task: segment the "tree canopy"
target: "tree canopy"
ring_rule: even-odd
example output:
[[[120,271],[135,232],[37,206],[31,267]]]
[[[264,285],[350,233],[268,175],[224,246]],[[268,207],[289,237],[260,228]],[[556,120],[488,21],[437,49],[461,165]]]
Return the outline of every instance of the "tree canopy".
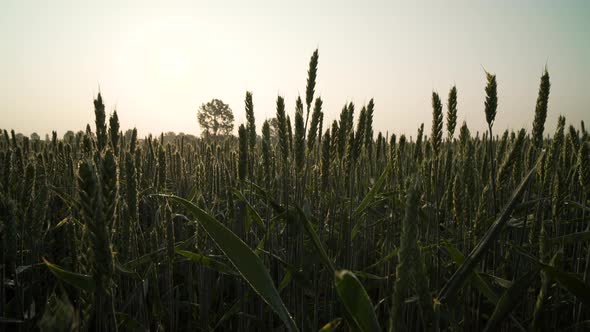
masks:
[[[222,101],[218,99],[214,99],[209,102],[200,106],[197,113],[197,117],[200,125],[203,130],[202,134],[208,136],[229,135],[233,131],[234,121],[234,116],[230,107]]]

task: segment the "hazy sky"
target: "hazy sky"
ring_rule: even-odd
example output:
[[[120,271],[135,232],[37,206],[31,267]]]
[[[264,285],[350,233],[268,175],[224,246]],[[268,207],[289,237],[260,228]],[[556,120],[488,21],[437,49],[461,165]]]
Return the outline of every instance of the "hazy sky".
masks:
[[[56,129],[61,137],[67,129],[80,130],[89,122],[94,129],[93,99],[100,86],[108,111],[117,110],[122,128],[137,127],[141,134],[171,131],[199,134],[196,112],[199,105],[214,98],[222,99],[234,110],[236,125],[245,121],[243,100],[247,90],[253,91],[255,112],[259,130],[264,119],[274,116],[277,94],[285,97],[289,113],[293,113],[297,94],[304,96],[309,57],[317,46],[320,53],[316,96],[322,95],[327,122],[336,119],[345,101],[353,101],[358,109],[372,97],[375,101],[375,130],[414,134],[423,121],[428,133],[431,121],[431,92],[438,91],[445,101],[450,87],[456,83],[459,93],[459,123],[465,119],[473,132],[484,128],[485,118],[483,108],[485,79],[484,68],[498,76],[499,103],[496,128],[530,128],[542,69],[548,63],[552,83],[546,132],[553,133],[558,115],[563,114],[578,127],[580,120],[590,121],[590,1],[417,1],[409,6],[409,1],[209,1],[48,1],[0,0],[0,128],[12,128],[25,134],[36,132],[42,135]]]

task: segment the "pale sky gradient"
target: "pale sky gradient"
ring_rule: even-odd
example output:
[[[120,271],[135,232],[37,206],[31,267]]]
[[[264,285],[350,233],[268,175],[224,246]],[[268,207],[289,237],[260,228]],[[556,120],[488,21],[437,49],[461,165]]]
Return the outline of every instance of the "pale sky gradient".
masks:
[[[428,134],[431,121],[431,93],[438,90],[445,102],[450,87],[456,83],[459,93],[459,124],[465,119],[473,132],[484,128],[484,68],[498,76],[499,102],[496,129],[530,128],[542,69],[548,63],[552,83],[546,133],[553,133],[558,115],[565,115],[569,123],[590,122],[590,1],[417,1],[415,5],[407,1],[162,1],[50,1],[0,0],[0,127],[28,134],[36,132],[42,136],[56,129],[60,136],[67,130],[82,130],[88,122],[94,127],[93,100],[100,86],[108,111],[117,109],[122,129],[137,127],[141,135],[171,131],[200,134],[195,114],[199,105],[214,98],[223,99],[234,111],[237,125],[245,120],[243,99],[247,90],[252,91],[259,134],[263,119],[274,117],[277,94],[284,95],[289,113],[293,115],[296,95],[304,96],[309,57],[317,46],[320,53],[316,95],[324,99],[325,128],[336,118],[345,102],[354,101],[358,109],[371,98],[375,99],[375,130],[415,135],[417,127],[424,121]]]

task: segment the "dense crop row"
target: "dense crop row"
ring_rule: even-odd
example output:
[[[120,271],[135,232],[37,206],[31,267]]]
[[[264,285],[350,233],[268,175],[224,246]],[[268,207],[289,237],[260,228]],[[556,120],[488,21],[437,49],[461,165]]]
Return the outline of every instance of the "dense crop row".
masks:
[[[588,328],[590,317],[588,199],[590,195],[590,143],[583,122],[579,131],[561,116],[551,136],[544,130],[550,87],[548,72],[542,75],[531,134],[523,130],[493,134],[498,102],[496,77],[488,73],[482,114],[489,125],[485,133],[473,136],[464,122],[457,131],[458,93],[453,86],[445,103],[437,93],[432,94],[433,119],[431,133],[427,137],[421,124],[415,139],[372,132],[373,113],[378,107],[372,100],[359,110],[352,102],[345,105],[338,120],[325,124],[321,98],[314,98],[318,59],[317,50],[311,58],[304,101],[298,97],[292,122],[281,96],[276,101],[276,127],[266,121],[260,131],[255,125],[252,93],[245,94],[246,124],[239,127],[239,137],[190,138],[179,136],[171,143],[159,138],[122,135],[115,112],[108,120],[100,93],[94,102],[96,125],[66,140],[20,140],[6,131],[0,141],[0,225],[1,245],[0,330],[76,330],[105,331],[124,330],[271,331],[275,330],[330,331],[483,330],[556,330]]]

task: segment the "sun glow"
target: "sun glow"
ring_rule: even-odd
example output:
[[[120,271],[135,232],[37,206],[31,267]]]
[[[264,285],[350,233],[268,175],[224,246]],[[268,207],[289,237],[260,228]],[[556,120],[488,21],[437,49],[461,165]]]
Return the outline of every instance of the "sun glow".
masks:
[[[164,47],[158,50],[158,58],[157,60],[159,68],[159,74],[162,79],[171,80],[178,80],[182,79],[186,77],[188,73],[190,64],[189,60],[185,53],[181,50],[177,48],[169,47]]]

